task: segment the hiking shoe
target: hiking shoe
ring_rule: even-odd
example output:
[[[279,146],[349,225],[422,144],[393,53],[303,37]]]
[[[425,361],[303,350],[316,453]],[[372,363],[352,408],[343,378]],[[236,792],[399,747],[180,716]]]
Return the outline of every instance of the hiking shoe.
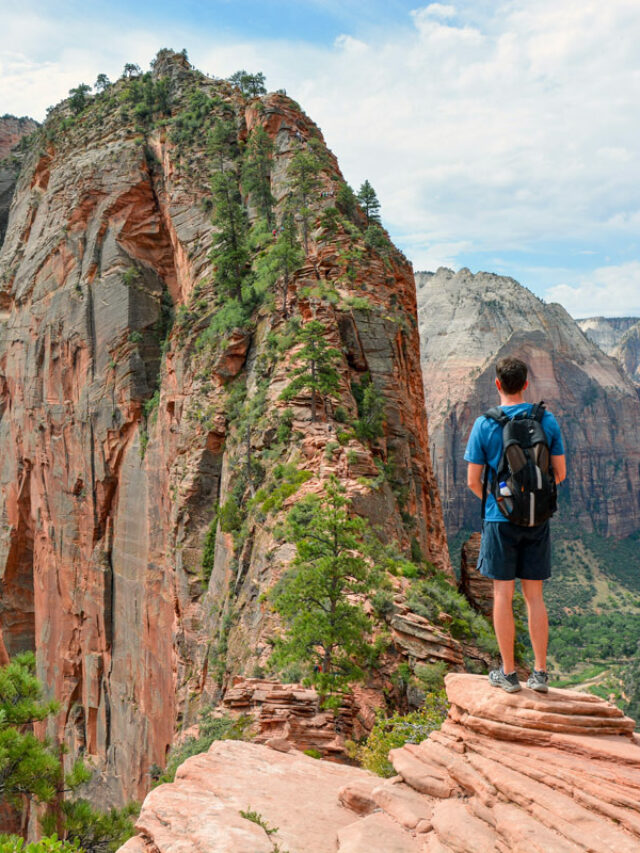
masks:
[[[510,693],[516,692],[522,690],[516,671],[506,676],[501,666],[500,669],[490,671],[489,676],[490,684],[495,687],[499,687]]]
[[[527,687],[538,692],[548,692],[548,676],[546,671],[534,669],[529,677],[527,681]]]

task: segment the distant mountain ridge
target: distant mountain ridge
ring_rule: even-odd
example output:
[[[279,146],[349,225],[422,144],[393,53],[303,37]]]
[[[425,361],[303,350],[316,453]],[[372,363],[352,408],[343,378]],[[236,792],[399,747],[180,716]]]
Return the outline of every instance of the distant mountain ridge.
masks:
[[[605,352],[615,358],[622,365],[623,369],[636,385],[640,386],[640,318],[634,317],[612,318],[594,317],[576,321],[583,332]]]
[[[514,279],[483,272],[473,274],[466,268],[456,272],[442,267],[434,273],[416,272],[421,353],[432,458],[441,493],[448,533],[479,526],[479,503],[466,487],[466,465],[462,457],[474,418],[498,401],[494,384],[496,359],[507,354],[519,354],[530,367],[529,400],[544,399],[560,420],[566,442],[569,476],[561,492],[561,518],[585,531],[624,538],[640,528],[640,402],[634,385],[618,364],[583,334],[579,326],[559,304],[547,305]]]

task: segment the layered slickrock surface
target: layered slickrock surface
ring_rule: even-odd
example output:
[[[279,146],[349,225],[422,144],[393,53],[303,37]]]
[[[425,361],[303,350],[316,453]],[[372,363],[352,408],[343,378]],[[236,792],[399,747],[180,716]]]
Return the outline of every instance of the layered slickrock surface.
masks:
[[[145,796],[151,764],[163,766],[177,726],[191,726],[201,705],[219,702],[234,675],[265,666],[279,623],[260,595],[278,581],[295,549],[275,528],[282,516],[304,493],[319,492],[332,473],[343,483],[355,509],[408,554],[413,543],[427,559],[452,577],[439,498],[429,458],[412,267],[380,231],[378,249],[364,244],[365,217],[354,205],[349,222],[335,210],[326,227],[321,215],[333,205],[344,181],[315,124],[283,93],[248,99],[225,80],[211,79],[192,68],[184,55],[161,51],[150,76],[119,80],[74,116],[67,101],[55,107],[29,149],[19,177],[0,261],[0,514],[0,657],[35,648],[39,677],[62,705],[49,734],[69,747],[69,761],[83,753],[97,770],[91,796],[103,806]],[[269,181],[279,218],[291,192],[289,165],[295,154],[315,144],[322,157],[318,189],[305,200],[311,214],[307,257],[289,279],[287,312],[302,323],[314,317],[326,325],[326,342],[340,350],[339,393],[318,408],[318,422],[311,423],[310,394],[302,391],[289,405],[278,397],[290,379],[296,354],[273,348],[285,328],[281,282],[243,327],[214,338],[204,336],[223,299],[214,287],[211,250],[218,238],[211,220],[213,162],[208,133],[222,119],[232,121],[234,167],[240,173],[242,151],[253,129],[262,125],[274,145]],[[290,464],[312,476],[277,509],[244,517],[242,532],[221,529],[217,512],[233,495],[246,454],[261,463],[271,488],[275,463]],[[364,444],[345,432],[359,414],[352,386],[368,373],[384,402],[384,435]],[[263,395],[263,416],[246,441],[230,408]],[[276,440],[285,408],[290,408],[290,439]],[[242,203],[251,223],[256,219],[256,204],[245,192]]]
[[[547,305],[513,279],[481,272],[474,275],[466,268],[455,273],[442,267],[435,273],[416,273],[421,343],[421,356],[430,429],[431,455],[441,494],[448,533],[478,528],[480,515],[479,502],[466,486],[466,464],[462,458],[474,419],[499,401],[494,386],[496,360],[507,355],[517,355],[526,361],[530,370],[526,400],[544,400],[560,422],[566,442],[568,477],[560,492],[560,512],[556,518],[583,531],[618,537],[627,536],[640,528],[640,402],[635,386],[617,362],[587,338],[560,304]]]
[[[259,745],[233,741],[215,742],[207,753],[191,758],[178,770],[175,783],[158,787],[146,798],[137,826],[139,835],[120,849],[128,853],[165,853],[190,850],[249,852],[282,848],[292,853],[332,851],[355,853],[566,853],[581,851],[635,853],[640,847],[640,742],[633,732],[634,723],[613,706],[592,695],[553,689],[542,695],[526,689],[512,695],[491,687],[485,677],[451,673],[445,680],[451,711],[441,729],[420,744],[408,744],[389,753],[398,775],[386,780],[360,769],[331,764],[296,753],[284,754]],[[253,811],[272,833],[241,815]]]

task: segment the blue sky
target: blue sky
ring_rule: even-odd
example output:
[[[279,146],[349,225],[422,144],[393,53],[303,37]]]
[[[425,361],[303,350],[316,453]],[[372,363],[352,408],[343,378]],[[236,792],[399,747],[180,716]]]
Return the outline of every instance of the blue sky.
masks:
[[[356,188],[367,177],[380,195],[384,225],[418,269],[467,267],[510,275],[548,301],[560,301],[574,316],[640,314],[640,63],[640,4],[635,0],[470,0],[448,3],[342,0],[171,2],[36,2],[28,0],[0,10],[0,111],[43,118],[46,107],[62,99],[80,81],[92,83],[100,71],[116,78],[128,60],[146,67],[160,47],[186,48],[194,65],[221,78],[240,68],[264,71],[269,89],[285,88],[320,126],[348,181]]]

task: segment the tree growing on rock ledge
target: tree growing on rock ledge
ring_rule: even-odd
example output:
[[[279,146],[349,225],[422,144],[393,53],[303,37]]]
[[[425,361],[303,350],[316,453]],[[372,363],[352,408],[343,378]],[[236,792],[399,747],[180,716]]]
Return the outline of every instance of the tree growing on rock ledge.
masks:
[[[329,345],[325,339],[327,329],[320,321],[312,320],[301,327],[296,337],[296,342],[304,344],[297,357],[301,364],[292,371],[294,378],[281,393],[281,399],[290,400],[302,390],[307,389],[311,391],[312,422],[316,422],[316,404],[318,396],[332,395],[339,389],[339,375],[335,366],[341,357],[340,350]]]
[[[296,662],[306,663],[314,668],[309,680],[325,699],[325,707],[336,703],[326,697],[330,692],[347,688],[350,682],[362,679],[382,650],[381,641],[371,644],[367,638],[371,635],[372,623],[358,598],[369,593],[378,581],[376,569],[367,558],[364,540],[368,522],[359,517],[351,517],[344,488],[334,475],[325,484],[324,495],[307,495],[289,513],[286,524],[288,536],[296,545],[297,552],[290,569],[268,594],[274,609],[285,619],[286,634],[275,640],[272,661],[277,667]]]

